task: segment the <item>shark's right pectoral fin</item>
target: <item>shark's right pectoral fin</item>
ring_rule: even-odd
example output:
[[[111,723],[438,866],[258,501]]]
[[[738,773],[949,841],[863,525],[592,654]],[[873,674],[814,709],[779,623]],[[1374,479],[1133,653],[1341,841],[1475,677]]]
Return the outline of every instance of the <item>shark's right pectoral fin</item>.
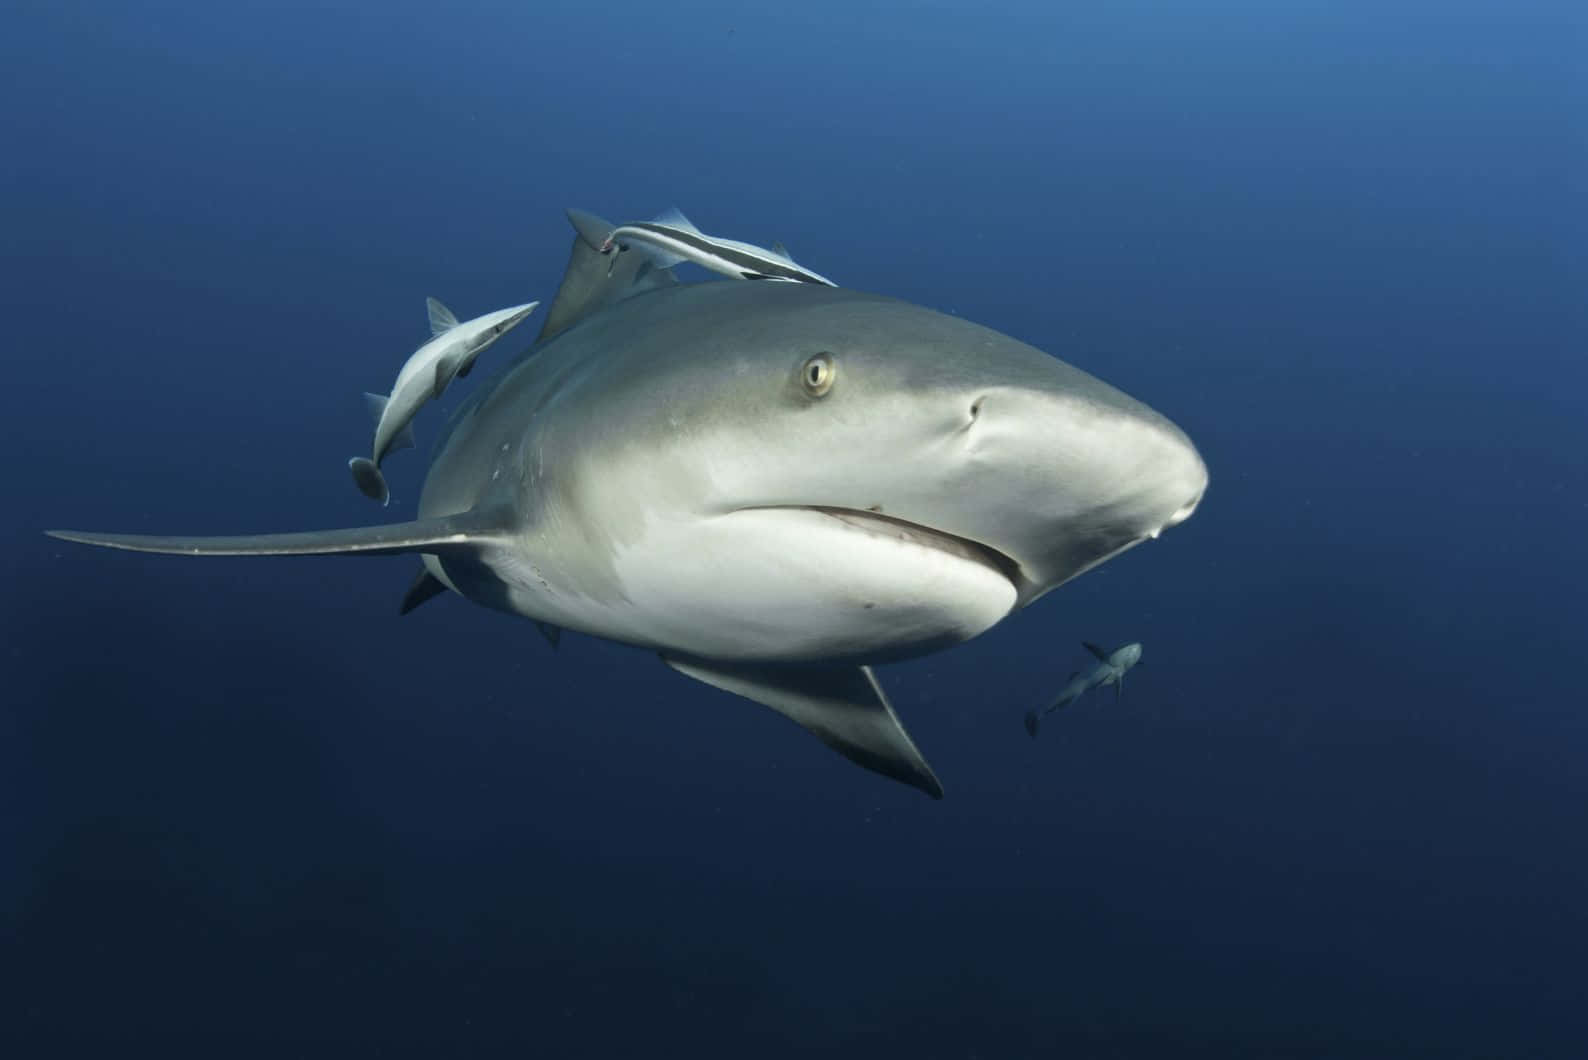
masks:
[[[46,535],[62,540],[101,547],[143,552],[196,556],[284,556],[425,553],[447,556],[474,553],[506,538],[515,516],[509,508],[473,509],[455,515],[387,525],[305,532],[227,536],[165,536],[50,530]]]
[[[864,767],[922,790],[935,799],[943,796],[941,784],[901,724],[868,666],[789,667],[696,660],[663,654],[662,659],[675,670],[713,686],[766,705],[805,728],[842,755]]]

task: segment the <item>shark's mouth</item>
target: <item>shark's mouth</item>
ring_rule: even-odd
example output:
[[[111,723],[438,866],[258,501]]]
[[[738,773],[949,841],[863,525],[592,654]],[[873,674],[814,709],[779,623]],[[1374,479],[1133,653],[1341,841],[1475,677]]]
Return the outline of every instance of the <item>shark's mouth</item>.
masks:
[[[1018,562],[1009,556],[982,543],[919,524],[873,511],[824,506],[797,506],[796,510],[809,511],[829,517],[855,530],[875,536],[909,543],[921,547],[933,549],[977,564],[998,573],[1020,592],[1027,583]]]

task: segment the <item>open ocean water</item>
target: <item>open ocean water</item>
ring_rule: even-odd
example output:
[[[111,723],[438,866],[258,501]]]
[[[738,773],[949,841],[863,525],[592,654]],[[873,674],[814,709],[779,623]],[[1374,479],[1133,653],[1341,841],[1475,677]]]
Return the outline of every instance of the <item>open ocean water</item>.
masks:
[[[4,304],[4,579],[0,607],[0,1040],[5,1056],[1078,1057],[1588,1057],[1588,562],[1588,7],[1561,2],[652,4],[11,0],[0,36],[0,297]],[[466,316],[555,294],[572,237],[562,207],[640,220],[676,204],[707,231],[772,245],[841,283],[954,313],[1038,346],[1159,409],[1195,440],[1212,479],[1197,515],[956,649],[878,672],[948,793],[941,803],[854,767],[769,711],[673,675],[644,651],[570,633],[555,652],[529,623],[445,597],[399,619],[412,559],[193,560],[89,550],[42,536],[57,525],[160,534],[304,530],[413,519],[426,455],[452,409],[539,330],[510,335],[417,423],[420,449],[389,459],[393,504],[382,512],[352,489],[344,462],[370,445],[361,391],[382,391],[424,334],[423,298],[435,295]],[[1080,641],[1146,646],[1120,697],[1094,693],[1028,739],[1020,720],[1089,660]]]

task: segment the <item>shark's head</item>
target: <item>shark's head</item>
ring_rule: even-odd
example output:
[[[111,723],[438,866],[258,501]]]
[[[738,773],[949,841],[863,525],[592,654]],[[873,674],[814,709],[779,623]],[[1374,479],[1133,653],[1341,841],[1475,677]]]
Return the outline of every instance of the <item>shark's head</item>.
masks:
[[[621,319],[598,318],[568,335],[611,352],[600,374],[558,364],[558,341],[523,368],[559,380],[531,428],[537,465],[524,473],[526,504],[538,510],[534,523],[565,536],[534,575],[553,584],[579,545],[609,569],[613,605],[637,610],[635,637],[712,657],[885,658],[916,654],[973,636],[1065,580],[1189,517],[1208,482],[1203,462],[1183,433],[1159,414],[1087,374],[1007,336],[950,316],[879,297],[804,285],[735,283],[675,292],[649,319],[641,305]],[[588,564],[575,573],[581,586],[596,583]]]
[[[807,507],[951,536],[982,549],[1011,582],[1021,605],[1123,550],[1189,518],[1207,486],[1207,470],[1193,445],[1175,425],[1140,402],[1041,351],[984,327],[903,303],[848,294],[785,317],[789,339],[771,343],[760,357],[766,390],[737,399],[743,420],[734,450],[743,456],[717,478],[721,508]],[[741,378],[749,374],[741,353],[733,370]]]
[[[1131,643],[1119,649],[1113,653],[1109,662],[1122,672],[1128,671],[1140,662],[1142,655],[1142,647],[1140,643]]]

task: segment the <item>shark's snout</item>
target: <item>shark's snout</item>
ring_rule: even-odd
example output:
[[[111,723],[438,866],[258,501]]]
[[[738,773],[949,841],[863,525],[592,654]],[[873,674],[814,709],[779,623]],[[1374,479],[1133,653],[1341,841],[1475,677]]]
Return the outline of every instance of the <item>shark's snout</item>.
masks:
[[[986,385],[959,394],[962,495],[977,499],[970,511],[958,514],[956,531],[1012,557],[1021,571],[1021,599],[1030,600],[1094,565],[1191,517],[1207,487],[1208,473],[1200,454],[1181,430],[1155,411],[1098,382],[1069,369],[1051,385]]]
[[[1159,531],[1179,525],[1189,519],[1199,505],[1208,485],[1208,473],[1205,463],[1193,444],[1178,429],[1166,424],[1168,437],[1164,439],[1162,455],[1157,460],[1158,472],[1155,488],[1164,505],[1177,504],[1160,525]]]

